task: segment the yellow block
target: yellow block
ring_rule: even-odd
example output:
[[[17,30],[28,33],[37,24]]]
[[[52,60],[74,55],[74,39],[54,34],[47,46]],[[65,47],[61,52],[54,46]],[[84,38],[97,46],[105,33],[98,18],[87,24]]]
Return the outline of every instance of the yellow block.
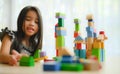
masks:
[[[41,60],[47,59],[49,57],[45,56],[43,57],[42,57],[34,59],[35,62],[37,62]]]

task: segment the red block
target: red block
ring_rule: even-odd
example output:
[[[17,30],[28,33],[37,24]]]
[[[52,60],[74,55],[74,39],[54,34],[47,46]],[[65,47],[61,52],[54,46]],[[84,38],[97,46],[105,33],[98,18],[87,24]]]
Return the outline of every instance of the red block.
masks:
[[[76,43],[76,49],[80,49],[78,50],[82,49],[82,44],[80,43]]]
[[[74,37],[75,39],[78,35],[79,37],[79,32],[78,31],[74,31]]]

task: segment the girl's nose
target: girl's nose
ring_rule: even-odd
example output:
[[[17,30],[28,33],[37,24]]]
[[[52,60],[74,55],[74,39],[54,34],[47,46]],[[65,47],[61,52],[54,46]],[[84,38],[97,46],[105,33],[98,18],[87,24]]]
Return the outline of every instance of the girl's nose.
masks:
[[[30,25],[34,26],[36,24],[34,23],[36,22],[32,21],[31,20]]]

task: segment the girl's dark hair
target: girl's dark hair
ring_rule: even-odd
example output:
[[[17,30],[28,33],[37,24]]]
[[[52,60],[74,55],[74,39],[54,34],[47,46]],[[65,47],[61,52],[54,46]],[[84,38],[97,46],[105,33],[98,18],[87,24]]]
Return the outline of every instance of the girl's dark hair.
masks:
[[[38,28],[39,28],[37,33],[33,36],[29,39],[31,40],[29,40],[30,44],[34,50],[38,49],[42,49],[42,45],[43,33],[43,29],[42,25],[43,25],[42,21],[42,17],[40,12],[38,8],[33,6],[26,6],[26,7],[22,9],[18,17],[17,24],[17,35],[18,41],[22,42],[20,41],[24,38],[25,34],[22,29],[22,27],[24,23],[26,16],[29,11],[35,11],[37,13],[38,19]]]

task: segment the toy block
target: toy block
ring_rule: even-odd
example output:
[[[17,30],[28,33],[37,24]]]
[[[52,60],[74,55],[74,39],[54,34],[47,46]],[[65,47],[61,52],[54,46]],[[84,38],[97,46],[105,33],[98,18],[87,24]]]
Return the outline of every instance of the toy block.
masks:
[[[81,48],[82,50],[82,43],[76,43],[76,49],[80,50]]]
[[[58,18],[58,27],[64,27],[64,19],[62,18]]]
[[[79,57],[79,50],[75,49],[74,50],[75,56]]]
[[[94,38],[97,38],[97,35],[94,31],[93,35],[94,33]]]
[[[86,50],[86,58],[89,58],[92,54],[92,50]]]
[[[87,36],[88,37],[94,37],[93,28],[89,26],[87,28],[86,26]]]
[[[59,56],[58,49],[56,49],[56,56]]]
[[[80,29],[80,25],[79,24],[75,24],[75,31],[79,31]]]
[[[37,49],[34,54],[33,57],[35,59],[40,57],[40,49]]]
[[[85,60],[86,56],[86,50],[85,49],[81,49],[80,51],[79,49],[79,58],[84,58]]]
[[[104,43],[105,42],[101,41],[101,49],[104,49]]]
[[[58,30],[58,28],[56,32],[57,36],[66,36],[66,30]]]
[[[86,17],[87,20],[93,19],[93,15],[92,14],[88,14]]]
[[[55,27],[55,33],[57,30],[58,24],[56,24]]]
[[[61,70],[64,71],[83,71],[84,67],[82,64],[74,63],[73,64],[69,63],[62,63],[61,66]]]
[[[57,27],[56,30],[65,30],[66,32],[66,28],[62,27]]]
[[[46,56],[45,56],[43,57],[42,57],[34,59],[35,63],[36,62],[49,58]]]
[[[65,14],[57,12],[56,14],[56,18],[65,18]]]
[[[76,18],[75,20],[74,18],[74,23],[77,24],[79,24],[80,20]]]
[[[58,62],[60,62],[62,59],[62,57],[53,57],[54,60]]]
[[[74,41],[74,43],[77,43],[79,40],[79,42],[83,42],[83,38],[81,36],[77,36]]]
[[[70,52],[69,49],[68,49],[64,47],[65,48],[58,49],[58,56],[68,55],[73,56],[74,56],[74,53]]]
[[[101,61],[101,49],[97,48],[93,48],[92,51],[92,55],[96,56],[98,59],[98,61]]]
[[[40,53],[40,57],[42,57],[46,56],[46,52],[42,51]]]
[[[85,70],[95,71],[100,69],[100,63],[96,60],[86,59],[82,59],[82,62],[80,58],[80,62],[83,63],[84,67],[84,71]]]
[[[103,49],[101,49],[101,62],[104,62],[105,60],[105,50]]]
[[[59,47],[64,47],[65,45],[65,40],[64,36],[57,36],[56,41],[56,48]]]
[[[75,38],[80,35],[80,32],[78,31],[74,31],[74,38]]]
[[[94,41],[93,44],[93,48],[96,48],[101,49],[102,48],[101,43],[100,41]]]
[[[58,62],[52,61],[50,62],[45,62],[43,65],[43,70],[46,71],[59,71],[60,69],[60,63]]]
[[[44,59],[44,62],[54,62],[56,60],[52,59]]]
[[[88,22],[88,26],[92,27],[93,29],[94,25],[94,22]]]
[[[34,66],[34,61],[33,57],[22,56],[19,63],[20,66]]]
[[[65,55],[63,55],[62,58],[61,63],[73,63],[73,56]]]

